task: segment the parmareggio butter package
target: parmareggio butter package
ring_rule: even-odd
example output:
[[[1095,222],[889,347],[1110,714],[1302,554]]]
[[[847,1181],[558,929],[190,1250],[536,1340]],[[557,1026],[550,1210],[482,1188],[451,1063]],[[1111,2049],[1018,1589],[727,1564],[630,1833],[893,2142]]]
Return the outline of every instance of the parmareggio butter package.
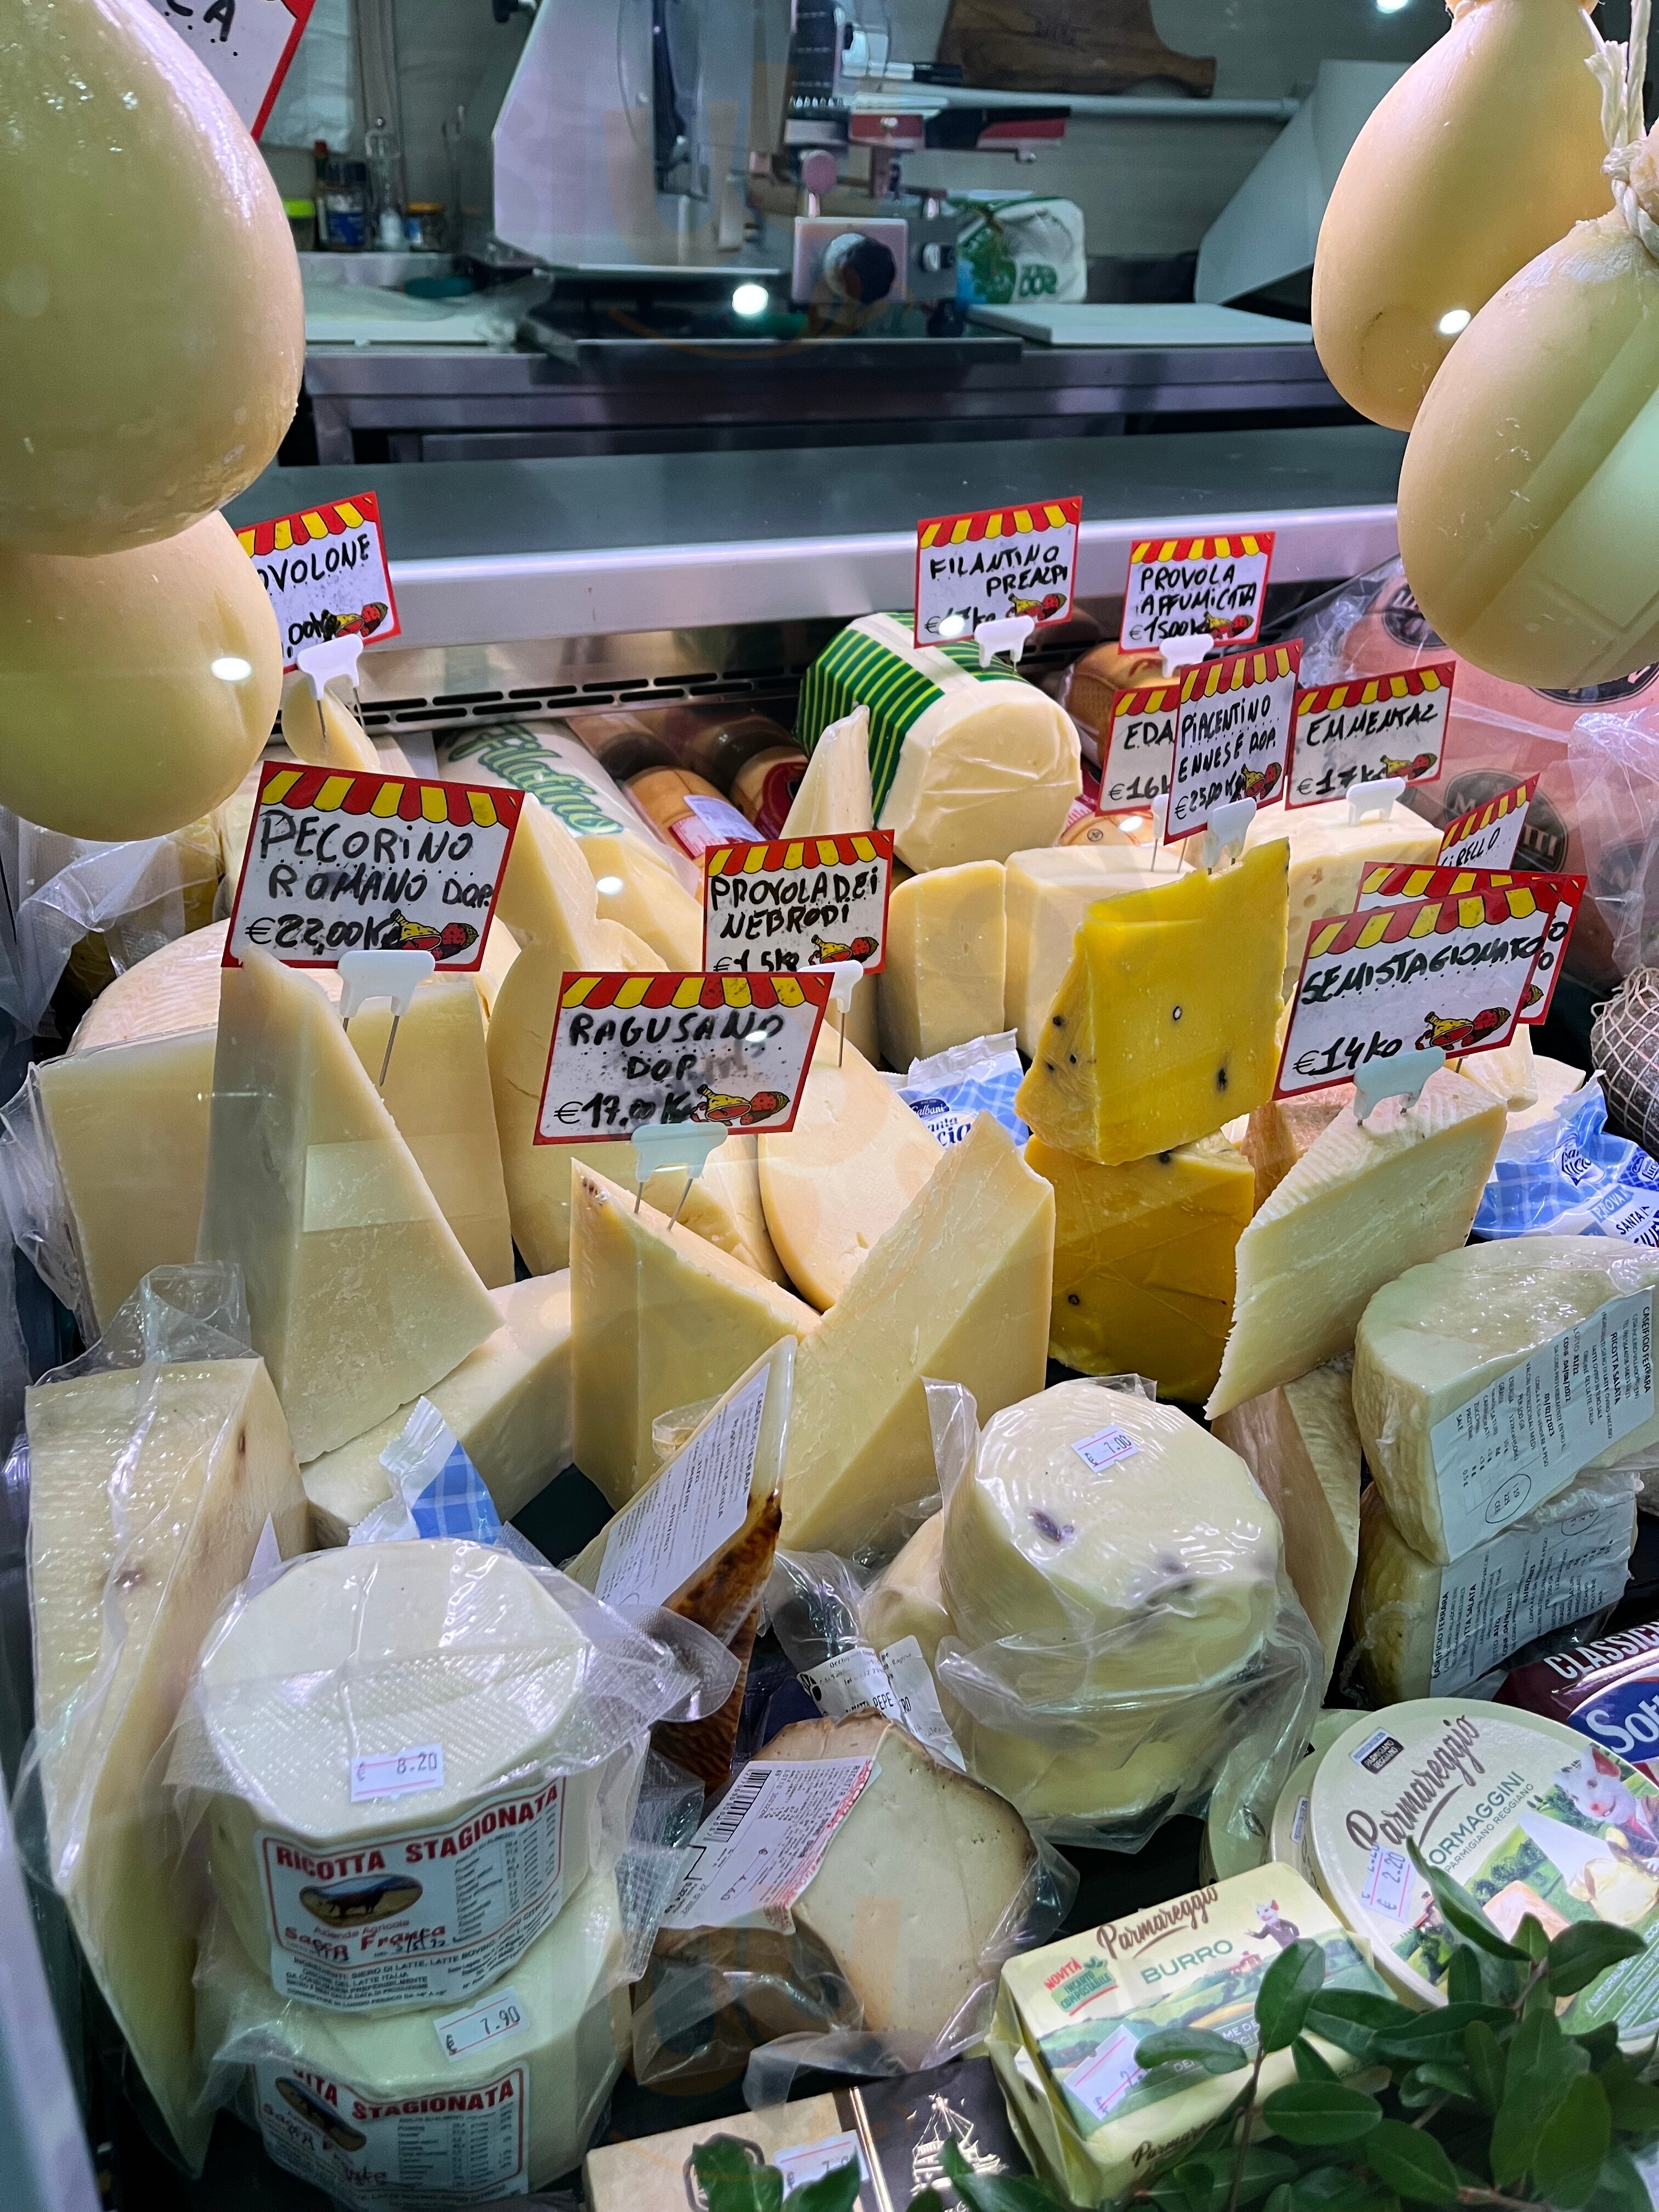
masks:
[[[1006,1962],[988,2046],[1025,2154],[1079,2204],[1114,2204],[1211,2124],[1243,2086],[1240,2075],[1211,2075],[1183,2064],[1144,2072],[1134,2061],[1137,2045],[1156,2031],[1179,2027],[1223,2033],[1255,2054],[1255,2001],[1266,1970],[1288,1945],[1305,1936],[1322,1943],[1327,1986],[1385,1993],[1363,1940],[1352,1937],[1318,1893],[1290,1865],[1274,1863]],[[1262,2095],[1295,2076],[1289,2051],[1271,2055],[1261,2071]],[[1318,2051],[1340,2075],[1355,2071],[1358,2061],[1316,2038]]]

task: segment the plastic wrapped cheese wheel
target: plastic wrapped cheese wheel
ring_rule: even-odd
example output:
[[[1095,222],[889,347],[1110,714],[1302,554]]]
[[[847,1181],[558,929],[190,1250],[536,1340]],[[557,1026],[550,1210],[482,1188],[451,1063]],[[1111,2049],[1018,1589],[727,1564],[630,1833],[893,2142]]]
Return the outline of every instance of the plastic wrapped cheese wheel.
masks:
[[[1575,0],[1456,0],[1451,26],[1383,97],[1357,137],[1330,196],[1321,228],[1313,277],[1312,316],[1320,362],[1345,400],[1378,423],[1407,430],[1459,331],[1510,277],[1581,218],[1599,215],[1607,204],[1598,90],[1586,64],[1595,46],[1587,15]]]
[[[3,47],[6,128],[0,135],[0,203],[6,210],[8,247],[0,287],[0,548],[84,555],[112,552],[173,535],[242,490],[272,459],[292,416],[304,360],[304,310],[298,265],[280,196],[256,146],[215,81],[147,0],[58,0],[7,9]]]
[[[79,838],[113,842],[160,836],[196,819],[234,793],[269,735],[281,690],[281,650],[276,617],[257,573],[222,518],[210,514],[173,539],[89,560],[0,552],[0,801],[32,823]]]

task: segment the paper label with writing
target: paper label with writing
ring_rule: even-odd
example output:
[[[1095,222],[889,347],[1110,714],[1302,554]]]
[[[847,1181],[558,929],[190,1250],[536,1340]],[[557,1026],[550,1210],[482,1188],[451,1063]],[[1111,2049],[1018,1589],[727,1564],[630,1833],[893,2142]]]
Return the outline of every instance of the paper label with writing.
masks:
[[[821,1711],[832,1720],[861,1712],[874,1711],[902,1727],[936,1753],[960,1769],[964,1765],[962,1753],[940,1705],[933,1676],[915,1637],[904,1637],[878,1653],[860,1644],[802,1673],[799,1679]]]
[[[1524,887],[1437,900],[1419,900],[1316,922],[1310,933],[1273,1093],[1287,1097],[1353,1078],[1356,1069],[1401,1054],[1438,1047],[1450,1058],[1504,1045],[1513,1035],[1541,946],[1553,899],[1534,877]]]
[[[363,493],[239,529],[238,540],[252,561],[277,617],[286,671],[296,668],[298,650],[349,635],[360,635],[365,647],[386,642],[401,635],[375,494]]]
[[[224,965],[240,966],[241,952],[256,946],[289,967],[332,968],[352,950],[429,951],[439,972],[477,972],[524,800],[519,791],[358,771],[270,763],[264,768],[227,937]]]
[[[1083,1439],[1074,1442],[1071,1448],[1092,1472],[1101,1472],[1136,1452],[1139,1447],[1134,1438],[1121,1426],[1108,1426]]]
[[[1451,662],[1315,687],[1298,694],[1287,783],[1288,805],[1293,809],[1339,797],[1352,784],[1398,778],[1409,785],[1433,781],[1442,774],[1446,726],[1456,665]]]
[[[353,1802],[397,1797],[444,1786],[444,1759],[442,1744],[429,1744],[384,1753],[362,1755],[350,1761],[349,1793]]]
[[[1588,882],[1584,876],[1508,872],[1381,861],[1364,864],[1357,904],[1361,912],[1420,898],[1434,899],[1515,889],[1548,892],[1555,899],[1538,959],[1518,1017],[1522,1024],[1535,1024],[1547,1018],[1565,951]]]
[[[1512,865],[1525,824],[1528,809],[1540,779],[1536,775],[1465,811],[1446,826],[1437,859],[1440,866],[1504,870]]]
[[[1144,2030],[1126,2027],[1109,2034],[1087,2062],[1066,2080],[1066,2091],[1097,2120],[1104,2120],[1144,2076],[1135,2057],[1135,2049]]]
[[[704,861],[704,954],[706,969],[716,972],[784,972],[857,960],[870,975],[884,969],[894,834],[874,830],[836,836],[723,845],[709,848]]]
[[[1413,1870],[1407,1854],[1380,1844],[1372,1848],[1361,1893],[1362,1901],[1367,1907],[1401,1923],[1411,1917],[1413,1897]]]
[[[384,2099],[308,2068],[261,2057],[252,2067],[258,2125],[265,2149],[276,2165],[327,2192],[336,2202],[374,2207],[375,2212],[410,2212],[436,2203],[457,2205],[528,2193],[527,2069],[519,2065],[483,2083]]]
[[[1456,1559],[1562,1488],[1576,1474],[1654,1414],[1653,1291],[1645,1289],[1608,1302],[1588,1319],[1565,1330],[1433,1425],[1429,1437],[1449,1550]]]
[[[1166,842],[1175,842],[1203,831],[1217,807],[1248,797],[1261,806],[1280,799],[1300,665],[1301,641],[1256,649],[1195,665],[1183,677],[1165,832]]]
[[[732,1133],[784,1133],[793,1127],[833,980],[828,974],[565,973],[534,1140],[543,1145],[624,1140],[642,1126],[720,1123]]]
[[[595,1585],[598,1597],[617,1609],[652,1607],[664,1603],[741,1528],[748,1517],[769,1370],[762,1371],[696,1435],[611,1522]]]
[[[1024,614],[1037,626],[1068,619],[1072,613],[1081,514],[1081,497],[1069,497],[926,519],[918,523],[913,641],[919,647],[969,639],[983,623]]]
[[[1271,531],[1255,531],[1215,537],[1138,540],[1131,547],[1120,641],[1123,647],[1152,647],[1166,640],[1206,629],[1216,646],[1239,647],[1253,643],[1260,634],[1276,533]]]
[[[1628,1580],[1632,1501],[1623,1494],[1588,1498],[1579,1510],[1535,1528],[1517,1527],[1481,1545],[1459,1562],[1443,1570],[1436,1624],[1430,1695],[1455,1696],[1536,1638],[1617,1601]]]
[[[459,2002],[507,1972],[555,1917],[562,1898],[562,1825],[564,1778],[556,1777],[517,1793],[504,1792],[458,1821],[383,1836],[329,1853],[280,1832],[261,1831],[253,1838],[271,1944],[270,1976],[278,1992],[341,2011]]]
[[[836,2170],[855,2163],[859,2169],[862,2184],[867,2185],[872,2178],[857,2130],[849,2130],[805,2145],[774,2153],[769,2163],[782,2174],[786,2193],[802,2189]]]
[[[1099,813],[1144,812],[1170,788],[1182,694],[1181,678],[1176,678],[1119,693],[1114,702],[1100,769]]]
[[[252,137],[262,132],[316,0],[152,0],[153,5],[215,79]]]
[[[684,800],[689,811],[667,826],[667,835],[690,860],[700,860],[714,847],[734,841],[745,841],[752,836],[752,825],[735,806],[721,797],[688,793]]]
[[[964,1767],[963,1757],[940,1705],[933,1674],[915,1636],[908,1636],[884,1648],[879,1656],[898,1705],[897,1717],[902,1726],[934,1753],[960,1769]]]
[[[789,1908],[811,1881],[840,1823],[853,1808],[875,1767],[873,1759],[816,1761],[751,1761],[742,1771],[724,1800],[704,1822],[689,1847],[693,1862],[659,1923],[671,1930],[727,1925],[756,1917],[779,1927],[787,1926]]]
[[[483,2045],[520,2033],[526,2022],[524,2006],[514,1989],[497,1987],[477,2004],[434,2020],[434,2028],[441,2049],[452,2062],[462,2059]]]

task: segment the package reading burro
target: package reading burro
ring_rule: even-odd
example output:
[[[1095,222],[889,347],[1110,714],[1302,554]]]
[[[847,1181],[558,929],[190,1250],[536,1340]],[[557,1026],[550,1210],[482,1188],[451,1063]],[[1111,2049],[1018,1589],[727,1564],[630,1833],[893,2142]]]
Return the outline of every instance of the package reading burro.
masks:
[[[1589,880],[1584,876],[1526,872],[1522,874],[1463,866],[1425,866],[1380,861],[1366,863],[1355,906],[1363,911],[1422,898],[1435,899],[1516,888],[1552,890],[1556,899],[1540,952],[1522,1006],[1520,1022],[1534,1025],[1547,1018],[1565,951]]]
[[[1169,793],[1182,691],[1181,680],[1177,678],[1119,692],[1114,699],[1099,778],[1098,813],[1145,812],[1153,800]]]
[[[273,763],[263,773],[223,955],[226,967],[238,967],[240,953],[254,945],[289,966],[334,969],[347,951],[428,951],[441,971],[477,972],[524,799],[516,791]]]
[[[1070,496],[1013,507],[926,519],[918,523],[913,641],[919,647],[972,637],[982,623],[1024,616],[1036,626],[1071,618],[1081,513],[1081,497]]]
[[[1297,641],[1227,656],[1189,669],[1182,682],[1170,777],[1166,839],[1172,843],[1204,831],[1214,810],[1247,797],[1261,807],[1283,798],[1302,645]]]
[[[274,2163],[339,2200],[401,2205],[411,2202],[469,2203],[526,2192],[526,2081],[523,2067],[512,2067],[491,2082],[453,2092],[382,2101],[323,2074],[263,2061],[252,2069],[257,2118],[261,2140]]]
[[[1291,1865],[1273,1863],[1006,1963],[988,2045],[1022,2148],[1075,2203],[1092,2207],[1115,2203],[1206,2129],[1234,2100],[1241,2076],[1173,2066],[1143,2072],[1134,2057],[1138,2044],[1158,2031],[1200,2024],[1218,2028],[1249,2055],[1255,2050],[1255,1998],[1268,1967],[1287,1946],[1304,1937],[1318,1943],[1325,1958],[1324,1987],[1378,1993],[1383,1989],[1359,1945],[1316,1892]],[[1297,2077],[1288,2049],[1267,2057],[1259,2086],[1264,2096]],[[1337,2073],[1353,2072],[1358,2061],[1315,2038],[1315,2048]]]
[[[744,1769],[730,1792],[703,1824],[690,1844],[695,1861],[660,1919],[665,1929],[694,1929],[708,1924],[731,1924],[751,1916],[787,1926],[789,1907],[810,1883],[838,1826],[853,1808],[874,1769],[872,1759],[817,1761],[754,1761]]]
[[[535,1135],[538,1146],[626,1139],[644,1125],[715,1124],[732,1133],[781,1133],[792,1128],[831,986],[828,973],[782,975],[568,972],[563,975]]]
[[[1502,1046],[1510,1041],[1526,1000],[1555,900],[1546,878],[1532,878],[1525,887],[1407,903],[1316,922],[1310,931],[1281,1056],[1274,1097],[1287,1097],[1351,1079],[1358,1068],[1407,1053],[1437,1047],[1452,1057]]]
[[[1515,787],[1477,805],[1450,822],[1443,832],[1438,860],[1442,866],[1504,869],[1511,866],[1524,830],[1529,805],[1540,778],[1535,775]]]
[[[1512,1669],[1497,1694],[1497,1702],[1540,1713],[1570,1727],[1621,1758],[1655,1781],[1659,1781],[1659,1622],[1640,1625]]]
[[[402,635],[391,582],[376,496],[367,492],[240,529],[236,534],[243,550],[252,561],[278,620],[286,671],[296,668],[296,651],[343,636],[359,635],[365,644],[383,642]]]
[[[1225,537],[1142,540],[1132,544],[1119,643],[1126,648],[1154,647],[1166,640],[1206,630],[1216,645],[1241,646],[1254,642],[1260,633],[1274,544],[1274,532],[1264,530]]]
[[[1286,798],[1292,809],[1340,796],[1353,784],[1395,779],[1409,785],[1436,781],[1442,773],[1445,729],[1457,664],[1450,662],[1314,687],[1297,696]]]
[[[704,964],[708,970],[784,972],[857,961],[869,975],[884,969],[893,845],[891,832],[866,830],[854,834],[710,847],[704,857]]]
[[[1601,1919],[1651,1937],[1659,1918],[1659,1790],[1644,1775],[1555,1722],[1531,1713],[1474,1702],[1424,1698],[1361,1717],[1320,1761],[1310,1789],[1309,1838],[1321,1887],[1356,1936],[1370,1943],[1374,1961],[1396,1995],[1413,2006],[1442,2003],[1454,1944],[1426,1881],[1410,1863],[1409,1846],[1463,1886],[1507,1942],[1529,1914],[1551,1939],[1574,1923]],[[1559,2008],[1562,2031],[1579,2035],[1615,2021],[1627,2047],[1650,2036],[1659,2021],[1659,1955],[1650,1949],[1607,1968]]]

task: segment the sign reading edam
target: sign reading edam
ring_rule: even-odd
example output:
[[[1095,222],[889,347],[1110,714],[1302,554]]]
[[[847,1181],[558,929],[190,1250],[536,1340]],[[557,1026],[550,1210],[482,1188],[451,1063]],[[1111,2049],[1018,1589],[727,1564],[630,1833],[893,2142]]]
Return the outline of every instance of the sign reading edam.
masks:
[[[851,835],[717,846],[704,856],[704,958],[709,971],[786,973],[856,961],[871,975],[884,968],[894,834],[872,830]]]
[[[1447,663],[1315,687],[1297,695],[1286,800],[1292,809],[1340,797],[1352,784],[1395,779],[1411,784],[1436,781],[1442,773],[1446,726],[1456,664]]]
[[[359,635],[365,644],[381,644],[401,635],[375,494],[364,493],[238,530],[239,541],[253,562],[277,617],[286,671],[297,667],[296,651],[347,635]]]
[[[1207,631],[1213,646],[1236,647],[1255,642],[1261,630],[1276,533],[1270,530],[1212,537],[1147,538],[1132,544],[1120,638],[1123,648],[1150,648],[1169,640]]]
[[[1081,512],[1081,497],[1072,497],[927,519],[918,523],[913,641],[917,647],[971,638],[983,623],[1024,615],[1037,627],[1069,619],[1073,608]]]

